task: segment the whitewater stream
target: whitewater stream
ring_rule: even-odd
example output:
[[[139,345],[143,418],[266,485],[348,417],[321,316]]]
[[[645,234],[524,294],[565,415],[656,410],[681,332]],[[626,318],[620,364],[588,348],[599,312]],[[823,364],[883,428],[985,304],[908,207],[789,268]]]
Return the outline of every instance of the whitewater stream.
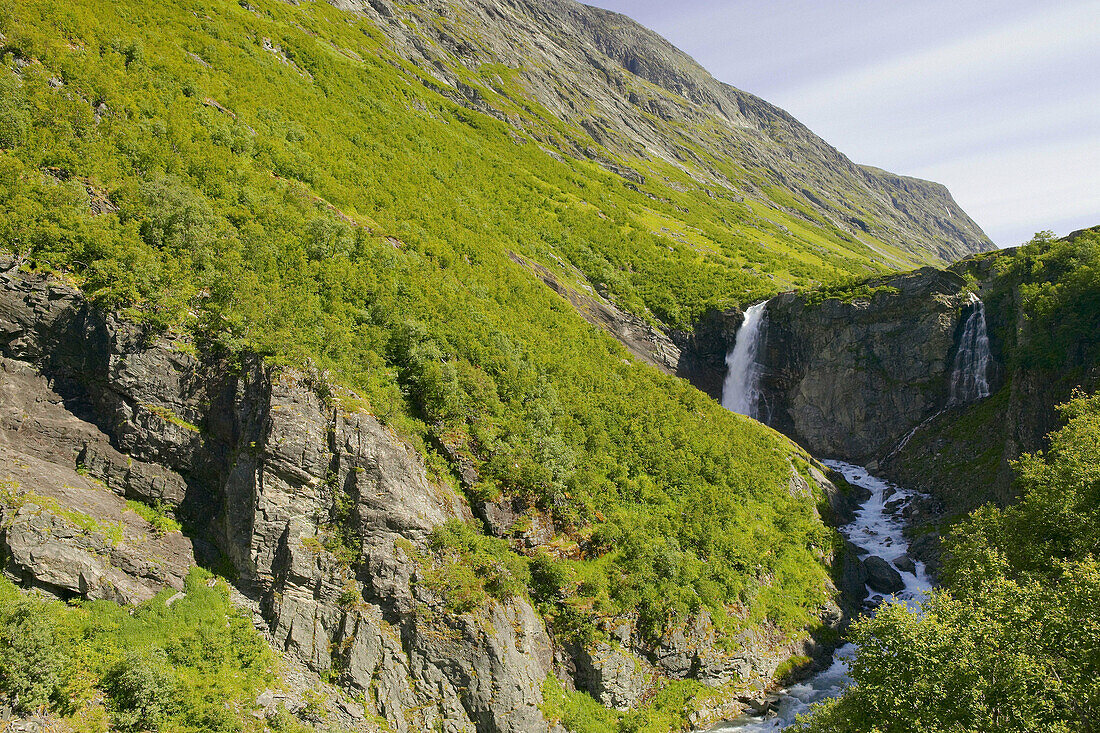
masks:
[[[853,521],[839,530],[859,549],[863,558],[875,556],[888,562],[901,576],[905,588],[895,595],[885,598],[866,587],[866,599],[871,607],[884,603],[905,603],[915,610],[932,585],[922,562],[908,562],[908,543],[903,533],[905,526],[901,512],[916,494],[871,475],[862,467],[838,461],[823,461],[851,483],[872,492],[856,513]],[[992,363],[984,303],[971,293],[952,369],[948,376],[949,397],[945,408],[928,419],[904,437],[890,455],[896,455],[917,431],[947,409],[987,398],[991,393],[989,378]],[[848,664],[856,652],[855,644],[848,643],[837,650],[829,667],[806,680],[778,693],[776,703],[764,717],[747,715],[712,727],[710,731],[739,731],[746,733],[781,730],[793,724],[798,716],[809,711],[813,704],[839,695],[853,682],[848,674]],[[766,340],[768,304],[764,302],[749,307],[726,359],[728,369],[722,396],[723,407],[753,418],[760,418],[761,382],[765,369],[762,347]]]
[[[872,492],[871,497],[864,502],[851,523],[841,528],[841,533],[870,556],[878,556],[890,562],[899,572],[905,584],[905,589],[892,597],[885,598],[867,588],[868,597],[874,602],[900,602],[915,607],[932,585],[922,562],[915,562],[913,572],[903,571],[896,563],[907,555],[908,544],[903,534],[904,523],[899,512],[916,494],[869,474],[864,468],[838,461],[823,462],[844,476],[847,481]],[[808,712],[812,704],[839,695],[851,682],[846,665],[855,652],[855,646],[849,643],[836,650],[831,666],[808,679],[779,692],[777,704],[767,718],[744,716],[713,727],[710,731],[737,731],[751,733],[781,730],[794,723],[798,715]],[[888,503],[894,511],[887,510]]]
[[[922,562],[899,562],[908,558],[908,543],[903,533],[902,509],[915,497],[914,493],[871,475],[862,467],[838,461],[825,461],[826,465],[838,472],[850,483],[866,489],[872,493],[856,513],[853,521],[839,531],[860,550],[863,557],[876,556],[888,562],[901,576],[905,589],[886,599],[866,586],[866,597],[872,607],[884,603],[905,603],[915,609],[932,585]],[[829,667],[806,680],[781,691],[766,717],[746,716],[714,726],[710,731],[739,731],[746,733],[781,730],[793,724],[798,716],[809,711],[813,704],[840,695],[851,683],[847,666],[856,651],[855,644],[848,643],[837,650]],[[761,348],[765,340],[767,327],[766,302],[748,308],[726,360],[728,369],[721,402],[727,409],[752,417],[758,417],[761,395],[760,383],[764,370]],[[970,312],[964,323],[949,381],[950,394],[948,407],[982,399],[990,395],[988,377],[991,361],[984,306],[976,296],[970,295]],[[902,448],[919,426],[895,448],[894,454]]]

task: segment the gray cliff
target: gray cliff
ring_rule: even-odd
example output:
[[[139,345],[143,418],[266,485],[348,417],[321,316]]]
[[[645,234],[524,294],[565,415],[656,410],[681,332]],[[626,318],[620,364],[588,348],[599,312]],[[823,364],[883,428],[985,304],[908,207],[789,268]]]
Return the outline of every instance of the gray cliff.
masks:
[[[363,692],[374,711],[398,731],[532,731],[550,729],[539,709],[542,683],[550,669],[552,652],[544,624],[528,602],[517,598],[458,617],[444,612],[444,602],[419,586],[417,553],[434,525],[469,514],[457,497],[429,481],[417,454],[369,415],[334,408],[321,382],[288,370],[277,371],[249,358],[239,362],[199,359],[171,340],[150,338],[135,326],[94,312],[75,289],[50,278],[0,273],[0,390],[5,396],[0,452],[14,468],[4,480],[33,494],[5,506],[0,537],[7,573],[26,583],[63,595],[137,602],[167,585],[179,587],[191,560],[192,542],[173,532],[149,544],[136,538],[154,536],[138,517],[125,511],[122,497],[175,504],[196,537],[194,552],[210,563],[223,554],[238,576],[237,587],[259,603],[276,644],[317,671],[331,671],[345,687]],[[355,561],[340,562],[317,540],[333,523],[338,496],[354,508],[342,519],[354,541]],[[92,524],[94,532],[72,529],[74,508]]]

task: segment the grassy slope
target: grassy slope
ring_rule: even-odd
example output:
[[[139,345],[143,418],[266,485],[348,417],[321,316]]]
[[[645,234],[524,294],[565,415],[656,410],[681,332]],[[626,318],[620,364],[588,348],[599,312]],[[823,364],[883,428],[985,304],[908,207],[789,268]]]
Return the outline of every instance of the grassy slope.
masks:
[[[179,733],[215,733],[307,730],[284,711],[270,719],[252,716],[257,694],[276,681],[276,659],[266,642],[247,619],[231,606],[224,583],[207,583],[208,575],[196,568],[187,580],[185,596],[168,605],[170,590],[129,610],[105,600],[71,605],[22,595],[10,581],[0,577],[0,691],[12,697],[18,714],[50,713],[53,729],[85,733],[102,733],[110,729],[126,731],[158,730]]]
[[[751,299],[776,286],[739,266],[743,262],[774,271],[827,273],[852,261],[807,265],[802,254],[772,252],[708,222],[719,217],[700,213],[692,221],[723,254],[713,258],[649,234],[648,211],[680,221],[673,203],[656,203],[591,163],[554,161],[533,145],[517,145],[501,123],[452,104],[405,74],[368,24],[321,3],[178,2],[56,3],[25,0],[0,6],[4,72],[0,72],[0,240],[35,266],[63,269],[99,302],[159,327],[191,332],[203,348],[256,349],[279,363],[313,363],[361,394],[369,409],[416,440],[441,435],[472,459],[484,478],[476,493],[525,495],[575,542],[595,535],[597,552],[575,571],[594,580],[570,592],[570,602],[586,613],[637,610],[654,633],[706,604],[730,626],[769,621],[792,630],[807,623],[826,592],[822,560],[831,539],[814,515],[812,498],[790,496],[790,445],[771,431],[731,415],[685,384],[630,361],[622,347],[583,322],[567,304],[508,258],[510,250],[549,263],[565,257],[635,310],[648,310],[669,323],[686,322],[720,293]],[[88,203],[106,197],[115,211],[92,217]],[[449,470],[440,457],[429,456],[441,475]]]

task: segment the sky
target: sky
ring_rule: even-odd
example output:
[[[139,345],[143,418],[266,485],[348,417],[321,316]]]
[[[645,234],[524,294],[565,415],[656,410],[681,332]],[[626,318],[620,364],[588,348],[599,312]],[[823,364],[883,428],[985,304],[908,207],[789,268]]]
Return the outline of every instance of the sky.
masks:
[[[946,184],[958,202],[1000,247],[1020,244],[1042,229],[1061,234],[1100,223],[1100,0],[584,0],[589,4],[622,12],[661,34],[704,66],[714,77],[784,108],[853,161]]]

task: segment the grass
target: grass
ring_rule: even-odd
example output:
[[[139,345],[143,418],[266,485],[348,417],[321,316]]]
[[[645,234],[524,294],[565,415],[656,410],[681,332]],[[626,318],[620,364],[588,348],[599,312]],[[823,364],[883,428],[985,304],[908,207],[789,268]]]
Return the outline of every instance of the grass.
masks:
[[[186,580],[185,595],[168,607],[164,601],[175,592],[169,590],[131,609],[102,600],[71,605],[22,594],[8,579],[0,580],[0,691],[13,700],[19,713],[44,712],[75,731],[125,731],[230,732],[278,730],[304,731],[303,726],[292,720],[271,721],[251,715],[257,693],[276,682],[274,655],[248,619],[230,605],[227,586],[195,568]]]
[[[181,525],[170,514],[168,509],[160,502],[151,505],[138,501],[126,500],[126,509],[139,515],[150,524],[157,535],[163,535],[168,533],[181,531]]]
[[[544,682],[542,689],[544,701],[542,711],[550,721],[558,721],[573,733],[665,733],[686,728],[690,715],[709,699],[715,697],[719,692],[692,680],[678,681],[661,680],[657,682],[647,701],[636,709],[623,714],[606,708],[585,692],[567,690],[551,673]]]

